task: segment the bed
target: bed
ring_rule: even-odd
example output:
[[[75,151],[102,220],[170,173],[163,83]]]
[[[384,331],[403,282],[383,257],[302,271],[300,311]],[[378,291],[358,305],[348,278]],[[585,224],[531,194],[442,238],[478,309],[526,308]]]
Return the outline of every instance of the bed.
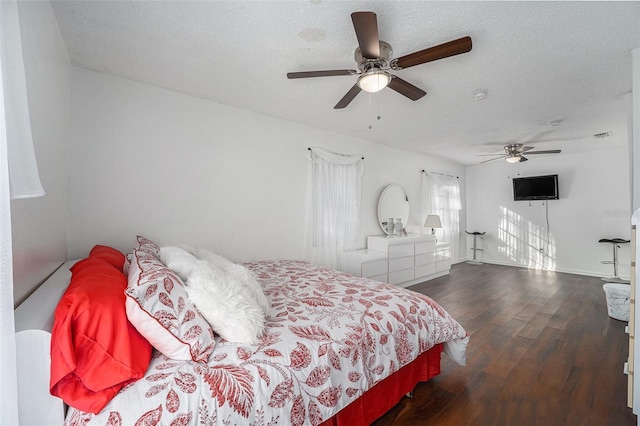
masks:
[[[186,357],[173,354],[162,347],[162,342],[153,345],[148,366],[142,377],[125,382],[96,414],[69,406],[64,425],[184,425],[188,424],[263,425],[312,425],[369,424],[392,407],[419,382],[428,380],[440,373],[440,359],[442,351],[461,365],[465,365],[466,332],[443,308],[427,296],[394,286],[354,276],[301,261],[278,260],[249,263],[244,266],[258,281],[269,303],[260,339],[254,344],[232,342],[213,333],[209,342],[206,331],[198,334],[207,337],[196,345],[191,341]],[[142,268],[139,275],[172,289],[180,286],[180,278],[172,269],[161,269],[150,272]],[[68,263],[57,273],[54,294],[60,295],[69,279]],[[51,404],[61,404],[57,398],[48,397]],[[27,405],[42,405],[30,397]],[[133,272],[128,269],[129,287]],[[131,294],[126,301],[137,300]],[[177,322],[191,323],[177,317]],[[47,282],[40,291],[49,288]]]

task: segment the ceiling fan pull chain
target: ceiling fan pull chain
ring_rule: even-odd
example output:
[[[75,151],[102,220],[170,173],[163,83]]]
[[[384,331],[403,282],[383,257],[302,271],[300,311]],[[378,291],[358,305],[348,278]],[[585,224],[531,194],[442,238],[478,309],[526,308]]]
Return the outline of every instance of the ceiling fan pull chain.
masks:
[[[372,112],[372,98],[374,94],[375,96],[377,109],[377,113],[376,118],[379,122],[381,119],[381,114],[380,110],[381,106],[380,96],[379,93],[369,93],[369,111]],[[374,127],[371,123],[368,127],[369,131],[370,130]]]

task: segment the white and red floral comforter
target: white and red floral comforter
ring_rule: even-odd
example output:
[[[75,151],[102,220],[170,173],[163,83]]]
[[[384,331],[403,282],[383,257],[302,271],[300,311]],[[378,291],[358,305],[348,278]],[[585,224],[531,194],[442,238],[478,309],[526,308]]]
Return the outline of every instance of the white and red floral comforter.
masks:
[[[467,339],[465,330],[429,297],[398,287],[356,277],[300,261],[277,261],[246,264],[257,275],[271,304],[265,335],[258,345],[250,346],[219,340],[207,364],[171,360],[156,351],[145,377],[127,386],[97,415],[70,409],[66,425],[242,425],[316,425],[331,417],[370,388],[438,343],[451,342],[464,348]],[[445,352],[464,365],[464,349],[452,350],[445,345]]]

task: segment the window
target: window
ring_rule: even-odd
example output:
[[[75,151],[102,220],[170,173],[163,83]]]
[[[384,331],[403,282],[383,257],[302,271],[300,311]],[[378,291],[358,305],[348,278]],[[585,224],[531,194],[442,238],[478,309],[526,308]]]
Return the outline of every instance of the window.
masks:
[[[314,148],[309,151],[311,164],[310,197],[307,218],[308,226],[305,259],[313,263],[341,270],[342,251],[354,249],[358,243],[359,233],[361,193],[361,185],[364,168],[362,156],[351,156],[333,153],[319,148]]]
[[[460,189],[457,177],[444,174],[428,172],[423,172],[422,190],[423,210],[424,218],[429,214],[435,214],[439,215],[442,223],[442,228],[436,230],[436,237],[440,241],[449,243],[451,251],[451,257],[453,261],[459,258],[459,247],[460,222],[459,218],[461,207]]]

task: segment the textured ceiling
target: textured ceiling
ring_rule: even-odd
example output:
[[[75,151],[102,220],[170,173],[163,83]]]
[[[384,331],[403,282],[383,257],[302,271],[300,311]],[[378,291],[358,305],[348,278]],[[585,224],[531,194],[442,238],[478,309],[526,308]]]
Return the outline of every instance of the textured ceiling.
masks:
[[[525,142],[541,149],[563,148],[563,153],[603,148],[626,141],[623,137],[596,139],[593,134],[609,131],[618,136],[627,134],[626,118],[632,84],[631,50],[640,46],[640,2],[463,2],[401,1],[369,2],[313,0],[305,1],[54,1],[53,6],[72,65],[125,77],[184,93],[412,151],[453,159],[463,164],[475,164],[487,158],[476,155],[500,150],[503,144]],[[429,94],[414,103],[388,88],[377,94],[360,93],[346,109],[334,111],[333,107],[353,85],[358,77],[348,76],[287,80],[287,71],[357,68],[352,55],[357,44],[350,13],[361,10],[377,12],[380,38],[393,46],[393,58],[468,35],[474,40],[472,52],[398,71],[396,75],[425,90]],[[472,95],[480,89],[488,92],[486,100],[476,101]],[[548,126],[553,120],[562,122],[556,127]]]

